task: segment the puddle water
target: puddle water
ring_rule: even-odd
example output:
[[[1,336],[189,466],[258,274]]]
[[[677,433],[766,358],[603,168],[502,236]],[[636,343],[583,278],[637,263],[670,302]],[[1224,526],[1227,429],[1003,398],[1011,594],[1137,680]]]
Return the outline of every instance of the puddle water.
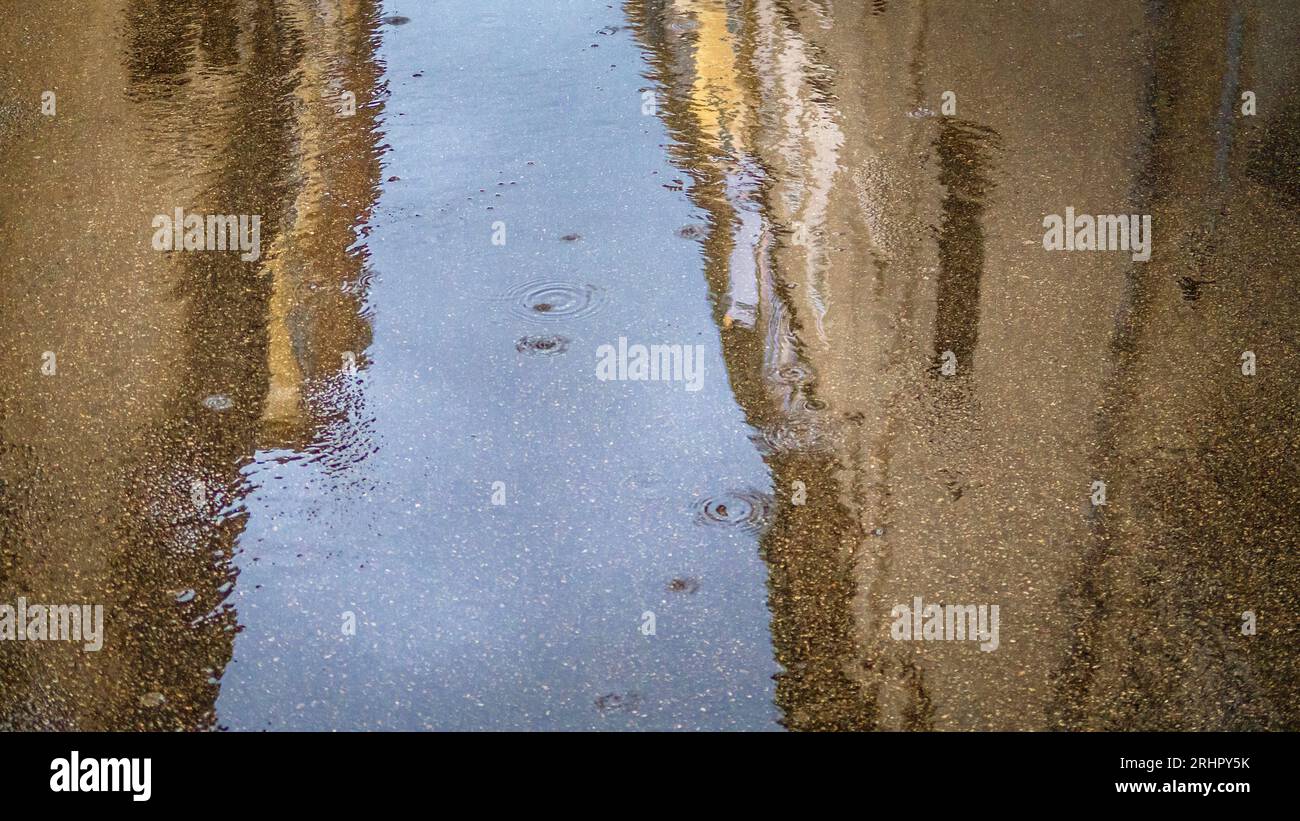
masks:
[[[515,285],[504,299],[515,316],[531,322],[559,323],[584,318],[600,310],[607,298],[606,292],[597,286],[554,281],[535,280]]]
[[[382,188],[368,223],[366,314],[375,328],[359,380],[375,450],[345,484],[309,463],[272,464],[260,453],[245,467],[247,524],[239,540],[237,610],[242,628],[216,706],[218,724],[232,728],[423,727],[452,728],[778,728],[763,567],[753,533],[702,529],[684,511],[700,487],[764,486],[767,476],[729,387],[696,246],[655,243],[695,216],[694,205],[659,186],[674,171],[659,146],[666,138],[661,121],[641,115],[635,88],[642,83],[640,49],[630,35],[610,31],[598,53],[589,49],[591,32],[625,22],[617,10],[575,6],[564,15],[505,3],[468,4],[411,20],[374,55],[393,79],[376,124],[385,146]],[[671,384],[597,381],[596,348],[619,339],[704,347],[702,391]],[[666,588],[665,578],[719,580],[682,598]],[[519,44],[515,52],[486,55],[473,44],[486,38]],[[635,480],[657,472],[661,480],[648,490]],[[355,614],[356,636],[343,634],[346,614]],[[483,105],[488,98],[529,104]]]
[[[1242,645],[1231,631],[1243,608],[1291,613],[1300,597],[1296,334],[1300,117],[1290,99],[1300,15],[1278,5],[1217,16],[1171,6],[1155,16],[1138,0],[1086,7],[705,0],[539,3],[463,0],[424,4],[212,0],[182,7],[111,0],[71,17],[50,0],[10,8],[0,81],[0,596],[105,605],[103,651],[0,641],[0,729],[1270,729],[1300,727],[1294,636],[1278,631]],[[890,609],[915,598],[1000,605],[1005,618],[998,652],[891,641]],[[1043,251],[1042,218],[1069,208],[1153,215],[1153,258]],[[258,216],[256,245],[218,246],[202,216]],[[1235,86],[1246,75],[1262,102],[1259,117],[1233,117]],[[179,210],[181,243],[159,250],[156,220]],[[30,108],[45,88],[58,88],[58,115]],[[1243,350],[1257,353],[1260,376],[1243,383]],[[1104,507],[1088,500],[1100,477],[1110,493]],[[602,349],[627,360],[602,372]]]

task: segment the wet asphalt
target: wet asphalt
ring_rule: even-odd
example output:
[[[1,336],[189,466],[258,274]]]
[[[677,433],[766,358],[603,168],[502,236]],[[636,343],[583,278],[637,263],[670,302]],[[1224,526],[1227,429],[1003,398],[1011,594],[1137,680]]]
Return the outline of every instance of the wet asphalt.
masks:
[[[706,0],[388,2],[36,0],[10,8],[0,35],[0,604],[102,604],[104,645],[8,639],[0,608],[0,728],[114,730],[561,729],[923,730],[927,729],[1300,729],[1300,339],[1300,9],[1283,0],[1103,3]],[[1047,250],[1044,219],[1073,214],[1150,216],[1150,259],[1128,250]],[[258,251],[160,249],[156,218],[182,213],[258,216]],[[996,638],[900,636],[898,609],[920,604],[998,611]],[[651,379],[637,379],[635,346],[675,346]]]

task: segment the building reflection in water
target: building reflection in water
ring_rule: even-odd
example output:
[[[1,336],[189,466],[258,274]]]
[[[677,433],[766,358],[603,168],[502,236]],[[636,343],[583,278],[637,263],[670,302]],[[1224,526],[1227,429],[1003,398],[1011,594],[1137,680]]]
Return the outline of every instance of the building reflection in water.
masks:
[[[1283,611],[1296,596],[1294,526],[1278,527],[1296,509],[1295,436],[1282,421],[1293,404],[1274,393],[1297,376],[1278,356],[1273,380],[1255,382],[1244,397],[1235,359],[1250,344],[1279,352],[1290,345],[1296,296],[1280,286],[1297,244],[1268,242],[1266,225],[1294,237],[1295,152],[1296,118],[1285,106],[1251,123],[1231,115],[1241,77],[1285,100],[1288,70],[1270,64],[1286,14],[1211,2],[1198,11],[1115,3],[1100,14],[1028,6],[700,0],[629,0],[627,4],[673,143],[669,148],[708,224],[701,242],[732,387],[771,469],[780,507],[764,538],[779,677],[776,698],[789,728],[1238,728],[1295,726],[1294,678],[1286,675],[1286,627],[1245,646],[1233,637],[1246,604]],[[1073,203],[1085,211],[1154,214],[1157,258],[1140,268],[1123,255],[1048,255],[1041,251],[1041,219]],[[1004,614],[1002,645],[994,654],[960,643],[893,642],[890,609],[916,596],[930,602],[999,604]],[[1191,269],[1215,296],[1189,309],[1176,283]],[[1106,510],[1089,509],[1088,488],[1103,475],[1114,497]],[[939,115],[945,91],[955,92],[956,114]],[[937,367],[950,350],[958,371],[948,378]],[[1257,259],[1249,275],[1224,263]]]
[[[108,631],[102,652],[4,642],[0,654],[0,727],[67,729],[196,729],[215,725],[215,700],[238,626],[228,598],[237,583],[232,554],[244,523],[242,470],[259,451],[280,458],[316,458],[343,469],[367,450],[359,381],[371,332],[365,309],[368,255],[361,237],[378,193],[380,70],[375,61],[379,10],[376,2],[210,2],[188,5],[130,0],[111,15],[124,34],[48,55],[54,73],[67,72],[66,99],[101,99],[114,128],[70,118],[60,149],[70,162],[44,170],[48,198],[78,176],[94,184],[96,169],[131,163],[124,188],[102,197],[81,197],[76,215],[115,241],[76,248],[74,235],[52,234],[52,256],[79,255],[90,295],[58,346],[66,374],[42,384],[10,367],[0,375],[5,400],[0,442],[1,599],[39,590],[41,601],[102,603]],[[151,216],[180,208],[187,213],[261,215],[261,259],[244,263],[237,253],[156,253],[149,248]],[[20,308],[38,328],[69,303],[35,291]],[[5,360],[31,358],[21,322],[5,323],[0,338]],[[45,201],[17,208],[17,221],[58,210]],[[0,160],[20,169],[24,145],[12,144]],[[85,74],[58,67],[69,61],[91,66]],[[103,348],[99,363],[77,354]]]

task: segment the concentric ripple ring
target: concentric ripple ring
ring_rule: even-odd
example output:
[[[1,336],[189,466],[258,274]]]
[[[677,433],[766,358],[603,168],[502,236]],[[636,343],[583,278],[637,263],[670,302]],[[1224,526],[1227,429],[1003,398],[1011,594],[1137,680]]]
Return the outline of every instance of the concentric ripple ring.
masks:
[[[515,286],[505,296],[511,312],[522,318],[535,322],[546,323],[582,318],[597,312],[606,302],[605,290],[593,285],[551,280],[533,280]]]
[[[694,504],[695,520],[698,525],[729,528],[756,534],[765,529],[771,519],[773,504],[771,496],[752,489],[742,489],[699,499]]]

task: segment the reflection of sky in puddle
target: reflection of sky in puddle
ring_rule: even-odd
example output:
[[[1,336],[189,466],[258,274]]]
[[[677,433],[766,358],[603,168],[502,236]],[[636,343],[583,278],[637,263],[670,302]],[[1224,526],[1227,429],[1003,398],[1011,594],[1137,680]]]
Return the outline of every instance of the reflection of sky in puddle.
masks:
[[[337,473],[312,460],[274,462],[265,452],[247,472],[249,518],[236,560],[242,572],[233,599],[242,627],[218,702],[219,724],[235,728],[776,727],[764,568],[752,529],[699,520],[697,504],[706,497],[770,490],[770,481],[728,384],[697,245],[674,234],[697,216],[684,195],[661,187],[675,175],[660,146],[667,138],[659,118],[640,114],[641,59],[628,33],[597,35],[602,26],[623,23],[615,9],[467,3],[386,30],[383,49],[392,91],[385,114],[388,183],[370,236],[374,340],[363,376],[374,453]],[[677,382],[598,382],[595,349],[621,336],[633,342],[705,346],[704,389],[693,394]],[[500,297],[531,280],[596,286],[605,301],[580,315],[529,322]],[[543,357],[516,350],[522,337],[557,333],[568,339],[567,352]],[[494,481],[506,482],[507,505],[490,505]],[[641,635],[643,611],[655,612],[657,636]],[[357,614],[357,636],[343,636],[344,611]],[[496,220],[506,222],[506,246],[490,243]]]

